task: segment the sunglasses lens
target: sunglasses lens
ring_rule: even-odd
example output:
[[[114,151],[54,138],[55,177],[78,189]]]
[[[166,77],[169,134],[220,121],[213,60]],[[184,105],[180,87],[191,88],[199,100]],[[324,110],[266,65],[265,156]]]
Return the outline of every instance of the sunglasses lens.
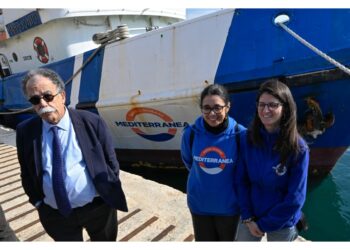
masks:
[[[54,98],[56,96],[49,94],[45,94],[44,96],[43,94],[43,99],[47,102],[51,102]]]
[[[41,97],[37,95],[31,97],[28,101],[34,105],[36,105],[40,103],[41,98],[45,100],[46,102],[50,102],[53,101],[53,100],[57,94],[55,95],[47,94],[45,94]]]
[[[41,99],[40,96],[32,96],[29,100],[30,103],[34,105],[35,105],[39,104]]]

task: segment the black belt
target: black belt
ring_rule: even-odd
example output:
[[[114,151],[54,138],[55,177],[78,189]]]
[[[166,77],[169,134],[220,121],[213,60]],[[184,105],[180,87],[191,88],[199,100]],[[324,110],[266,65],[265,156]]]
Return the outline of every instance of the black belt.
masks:
[[[99,196],[97,197],[96,197],[90,202],[82,206],[71,209],[74,211],[88,210],[102,205],[105,204],[106,204],[103,199]],[[49,205],[45,203],[42,204],[54,210],[58,211],[58,209],[53,208]]]
[[[100,206],[100,205],[105,204],[104,200],[99,196],[97,197],[95,197],[91,202],[84,205],[80,207],[73,208],[73,211],[77,211],[89,209]]]

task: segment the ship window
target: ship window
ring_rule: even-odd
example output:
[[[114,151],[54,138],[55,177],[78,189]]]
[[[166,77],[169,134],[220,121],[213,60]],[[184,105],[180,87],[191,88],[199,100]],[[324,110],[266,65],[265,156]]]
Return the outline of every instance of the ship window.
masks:
[[[16,53],[12,53],[13,60],[16,62],[18,61],[18,57]]]

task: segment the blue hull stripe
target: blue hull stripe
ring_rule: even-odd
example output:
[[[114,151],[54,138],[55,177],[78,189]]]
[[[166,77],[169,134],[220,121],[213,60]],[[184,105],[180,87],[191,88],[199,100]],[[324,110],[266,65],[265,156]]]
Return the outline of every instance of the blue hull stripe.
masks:
[[[274,17],[281,13],[285,13],[290,16],[290,21],[286,25],[307,40],[315,46],[338,61],[346,65],[350,63],[350,51],[349,47],[350,41],[350,26],[346,24],[350,21],[349,11],[344,9],[328,9],[322,10],[316,9],[312,10],[304,9],[239,9],[235,11],[224,48],[215,77],[215,82],[224,84],[270,77],[293,75],[334,68],[334,66],[310,50],[281,28],[273,24]]]
[[[78,104],[83,106],[88,104],[89,107],[88,110],[93,112],[98,113],[95,104],[97,103],[99,96],[102,69],[103,65],[104,49],[101,49],[94,57],[85,67],[82,72],[81,81],[78,100],[79,100]],[[90,57],[94,50],[84,53],[84,57],[83,62],[85,62]]]
[[[74,57],[70,57],[70,58],[65,59],[56,63],[50,64],[46,67],[58,73],[61,77],[64,83],[66,83],[69,78],[74,74],[73,69],[74,71]],[[71,82],[67,84],[66,84],[65,88],[66,94],[66,99],[67,107],[70,103],[70,99],[72,86]]]

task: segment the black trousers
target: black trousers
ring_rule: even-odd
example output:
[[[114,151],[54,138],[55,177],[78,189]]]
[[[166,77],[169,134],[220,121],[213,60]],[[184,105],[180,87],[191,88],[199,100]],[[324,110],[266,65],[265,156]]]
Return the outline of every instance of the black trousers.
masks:
[[[235,241],[238,226],[240,217],[239,215],[231,216],[220,216],[202,215],[198,215],[191,213],[194,231],[195,241]]]
[[[85,228],[92,241],[116,241],[117,235],[117,218],[116,209],[109,207],[100,197],[96,198],[90,203],[82,207],[74,208],[71,214],[67,218],[61,215],[58,211],[43,203],[38,210],[41,223],[48,234],[51,237],[56,241],[83,241],[83,228]]]
[[[18,241],[18,239],[6,220],[5,215],[2,209],[1,205],[0,204],[0,241]]]

